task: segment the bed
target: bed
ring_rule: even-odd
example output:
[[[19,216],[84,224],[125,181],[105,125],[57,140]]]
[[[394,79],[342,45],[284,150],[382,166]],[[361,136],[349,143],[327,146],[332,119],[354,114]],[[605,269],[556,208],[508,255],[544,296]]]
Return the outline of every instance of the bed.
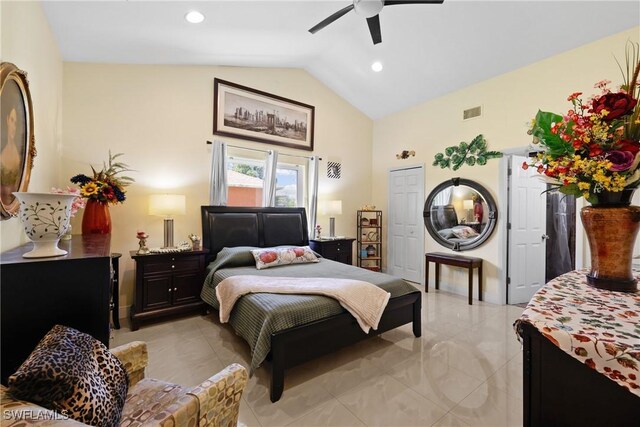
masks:
[[[202,299],[216,310],[215,286],[223,279],[232,275],[255,274],[270,276],[353,278],[372,282],[392,294],[380,320],[378,329],[365,334],[352,315],[347,312],[333,299],[314,295],[251,294],[241,297],[231,314],[230,322],[236,332],[248,342],[252,350],[251,370],[256,369],[264,359],[271,361],[270,399],[273,403],[279,400],[284,390],[284,374],[287,369],[361,340],[410,323],[416,337],[421,337],[421,292],[401,279],[324,259],[312,264],[302,264],[257,270],[249,255],[251,248],[286,246],[308,246],[308,238],[305,208],[247,208],[212,206],[202,206],[203,245],[210,251],[208,273],[202,292]]]

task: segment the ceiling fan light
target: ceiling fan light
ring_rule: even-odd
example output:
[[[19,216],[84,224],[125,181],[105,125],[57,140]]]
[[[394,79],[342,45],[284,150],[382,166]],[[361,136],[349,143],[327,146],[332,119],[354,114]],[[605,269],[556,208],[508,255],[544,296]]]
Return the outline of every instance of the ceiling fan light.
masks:
[[[371,65],[371,69],[375,72],[379,72],[382,71],[383,67],[382,63],[380,61],[376,61]]]
[[[195,11],[193,11],[188,12],[185,16],[185,20],[190,23],[195,24],[200,23],[204,21],[205,17],[201,12],[193,10]]]
[[[378,15],[382,9],[384,5],[384,0],[354,0],[354,8],[356,13],[361,16],[368,18]]]

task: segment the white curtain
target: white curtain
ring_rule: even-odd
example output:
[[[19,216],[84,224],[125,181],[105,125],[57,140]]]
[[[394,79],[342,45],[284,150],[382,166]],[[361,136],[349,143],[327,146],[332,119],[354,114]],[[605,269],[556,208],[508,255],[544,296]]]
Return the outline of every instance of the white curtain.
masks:
[[[209,200],[210,205],[219,206],[226,206],[227,202],[227,166],[226,162],[227,152],[227,144],[220,141],[213,141],[213,143],[210,188],[210,196]]]
[[[264,176],[263,193],[263,207],[275,207],[276,191],[276,177],[278,157],[278,152],[274,150],[270,150],[268,154]]]
[[[434,199],[434,202],[433,202],[435,206],[441,206],[450,205],[452,201],[453,190],[453,186],[451,186],[444,189],[438,193]]]
[[[317,208],[318,182],[319,166],[319,156],[314,156],[309,159],[308,204],[307,210],[308,214],[308,224],[309,238],[315,238],[315,232]]]

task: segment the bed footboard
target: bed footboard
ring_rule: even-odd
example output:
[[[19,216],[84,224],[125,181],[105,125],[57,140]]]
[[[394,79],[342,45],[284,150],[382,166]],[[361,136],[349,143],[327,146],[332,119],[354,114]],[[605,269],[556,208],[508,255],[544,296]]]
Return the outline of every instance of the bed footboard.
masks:
[[[405,324],[412,323],[413,333],[416,337],[421,337],[421,293],[419,291],[391,299],[388,304],[382,316],[377,330],[371,330],[367,335],[363,332],[352,315],[348,313],[344,313],[324,319],[274,333],[271,338],[271,377],[270,398],[272,402],[278,401],[282,395],[284,388],[284,378],[285,370],[320,356],[331,353],[341,348],[357,342],[368,337],[375,336]]]

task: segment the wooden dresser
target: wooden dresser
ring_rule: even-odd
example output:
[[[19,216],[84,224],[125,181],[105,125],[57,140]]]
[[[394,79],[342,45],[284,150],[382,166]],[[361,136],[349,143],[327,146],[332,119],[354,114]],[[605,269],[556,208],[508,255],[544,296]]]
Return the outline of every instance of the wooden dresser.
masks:
[[[518,333],[523,340],[523,423],[524,427],[545,426],[637,426],[640,419],[640,384],[638,370],[640,363],[640,343],[639,334],[640,294],[616,292],[598,289],[587,285],[587,270],[579,270],[566,273],[552,280],[538,290],[515,325]],[[633,272],[639,280],[640,272]]]
[[[33,248],[30,243],[0,254],[1,285],[0,289],[1,345],[0,350],[2,383],[6,384],[7,377],[14,372],[35,347],[41,338],[56,324],[62,324],[89,334],[109,346],[109,314],[111,274],[110,235],[78,235],[67,241],[61,241],[59,247],[68,251],[66,256],[32,259],[22,258],[23,254]]]

